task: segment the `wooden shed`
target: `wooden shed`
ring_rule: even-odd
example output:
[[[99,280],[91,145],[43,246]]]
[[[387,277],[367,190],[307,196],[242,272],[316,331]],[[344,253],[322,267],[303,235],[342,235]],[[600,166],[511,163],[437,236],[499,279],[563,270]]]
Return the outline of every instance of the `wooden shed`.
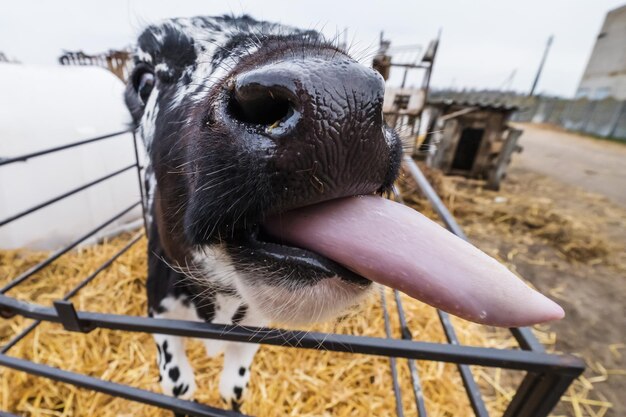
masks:
[[[522,152],[518,142],[522,131],[508,124],[512,113],[518,109],[516,105],[487,99],[460,97],[445,98],[434,96],[429,99],[428,108],[431,120],[429,132],[420,148],[428,150],[427,162],[430,166],[440,169],[445,173],[486,180],[487,188],[498,189],[501,181],[506,176],[506,169],[514,152]]]

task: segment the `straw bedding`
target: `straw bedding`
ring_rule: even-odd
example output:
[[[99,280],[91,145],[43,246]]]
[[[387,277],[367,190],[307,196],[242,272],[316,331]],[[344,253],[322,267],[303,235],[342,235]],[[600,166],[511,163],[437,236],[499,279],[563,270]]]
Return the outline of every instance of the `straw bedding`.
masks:
[[[388,359],[372,356],[262,346],[253,365],[251,382],[243,412],[261,416],[395,416],[395,402]],[[10,355],[112,381],[159,392],[155,362],[156,349],[150,335],[97,329],[88,334],[66,332],[60,325],[44,323],[11,350]],[[172,414],[154,408],[6,369],[0,367],[0,409],[28,416],[168,416]],[[146,243],[143,239],[73,299],[76,307],[82,310],[144,316],[146,310],[144,285]],[[130,238],[129,234],[66,255],[8,294],[19,299],[49,305],[121,248]],[[439,363],[419,361],[418,366],[429,416],[470,416],[471,412],[456,366]],[[379,292],[375,291],[368,301],[354,308],[335,322],[314,326],[319,331],[385,337]],[[502,415],[522,376],[520,372],[474,367],[474,373],[492,416]],[[208,359],[199,341],[190,340],[188,349],[198,385],[196,399],[205,404],[222,407],[217,388],[222,358]],[[445,338],[433,308],[403,296],[403,302],[414,340],[444,342]],[[508,331],[480,326],[454,318],[459,338],[463,344],[510,349],[516,346]],[[583,379],[568,392],[567,409],[574,415],[604,416],[610,404],[587,398],[595,382]],[[21,250],[0,252],[0,281],[7,281],[45,257],[45,253]],[[417,415],[406,360],[398,360],[404,410],[407,415]],[[569,241],[562,241],[563,253],[579,257],[595,257],[603,248],[593,242],[573,246]],[[15,317],[8,320],[0,320],[0,345],[30,323],[27,319]],[[400,337],[392,293],[387,290],[386,295],[395,337]],[[554,344],[555,336],[546,326],[534,329],[540,340],[547,345]],[[412,199],[412,204],[423,208],[423,201]],[[579,410],[572,410],[572,398]],[[514,226],[516,221],[505,220]]]

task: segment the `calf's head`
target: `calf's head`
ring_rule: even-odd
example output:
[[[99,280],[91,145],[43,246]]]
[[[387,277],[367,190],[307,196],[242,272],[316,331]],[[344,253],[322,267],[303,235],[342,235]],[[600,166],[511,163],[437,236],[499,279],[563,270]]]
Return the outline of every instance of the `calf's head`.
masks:
[[[397,175],[402,152],[399,137],[385,125],[382,117],[383,79],[374,71],[356,62],[344,51],[325,41],[320,34],[241,17],[230,17],[175,19],[147,28],[138,39],[135,67],[126,90],[126,101],[143,138],[151,160],[151,211],[159,242],[169,262],[184,269],[202,285],[224,287],[241,295],[259,314],[278,321],[305,322],[330,317],[357,300],[371,285],[370,279],[401,290],[432,305],[478,323],[517,327],[562,317],[562,308],[531,289],[496,261],[408,208],[371,195],[388,191]]]
[[[323,256],[271,239],[262,229],[263,219],[289,210],[341,197],[388,191],[398,173],[402,147],[396,134],[383,123],[382,109],[384,85],[381,75],[357,62],[344,51],[325,41],[319,33],[256,21],[248,17],[221,17],[213,18],[174,19],[146,29],[138,39],[135,67],[127,87],[126,101],[146,145],[156,179],[153,210],[163,246],[173,262],[209,271],[209,280],[237,288],[254,305],[276,320],[303,321],[333,315],[369,287],[371,283]]]

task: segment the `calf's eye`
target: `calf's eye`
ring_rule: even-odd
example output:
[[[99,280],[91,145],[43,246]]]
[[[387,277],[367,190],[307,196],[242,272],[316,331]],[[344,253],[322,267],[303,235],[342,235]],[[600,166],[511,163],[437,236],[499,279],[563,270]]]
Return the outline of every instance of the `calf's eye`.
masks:
[[[140,76],[139,82],[137,86],[137,92],[143,104],[146,103],[154,87],[155,81],[154,73],[146,72]]]

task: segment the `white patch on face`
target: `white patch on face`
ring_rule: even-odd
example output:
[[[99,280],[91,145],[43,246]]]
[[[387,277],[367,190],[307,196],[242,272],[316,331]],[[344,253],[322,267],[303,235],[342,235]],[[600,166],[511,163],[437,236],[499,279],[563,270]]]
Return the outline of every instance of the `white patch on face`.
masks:
[[[197,57],[195,69],[191,74],[191,82],[186,85],[180,81],[177,85],[177,91],[169,105],[171,109],[177,107],[187,99],[195,104],[205,99],[212,85],[224,78],[238,62],[242,55],[249,55],[257,51],[259,46],[256,40],[255,32],[263,31],[264,35],[276,35],[291,32],[297,30],[292,27],[274,24],[264,24],[258,27],[249,28],[250,41],[244,47],[221,63],[217,68],[211,64],[214,54],[225,46],[227,41],[242,32],[240,27],[220,24],[218,20],[211,20],[213,24],[222,28],[219,32],[211,29],[209,25],[200,25],[192,19],[180,18],[175,22],[186,34],[195,40],[195,49]]]
[[[152,56],[141,49],[140,48],[136,48],[138,49],[134,52],[139,60],[148,63],[152,64]]]
[[[195,69],[188,74],[192,82],[186,83],[179,81],[176,86],[176,92],[167,106],[172,109],[179,106],[189,98],[191,104],[196,104],[206,98],[212,85],[221,80],[229,73],[243,55],[252,54],[258,50],[260,36],[275,35],[285,35],[299,32],[295,27],[285,25],[263,22],[243,28],[236,24],[225,22],[218,18],[204,17],[200,18],[177,18],[167,24],[173,25],[194,40],[194,48],[197,55]],[[242,33],[249,35],[249,41],[245,46],[241,47],[217,67],[213,67],[211,63],[216,52],[224,47],[230,39]],[[141,60],[149,63],[153,62],[152,57],[138,48],[137,55]],[[163,43],[164,37],[162,31],[156,31],[152,34],[157,43]],[[156,68],[158,71],[161,64],[157,64]]]
[[[212,67],[209,62],[202,62],[203,59],[207,60],[211,58],[207,55],[197,59],[195,70],[191,74],[191,82],[185,85],[182,81],[177,82],[176,91],[169,105],[170,108],[173,109],[181,105],[185,99],[190,98],[191,100],[191,105],[202,101],[209,93],[210,88],[216,78],[212,74],[213,72]]]
[[[155,66],[155,72],[161,72],[159,71],[165,72],[169,72],[169,68],[167,64],[165,63],[160,63]]]
[[[151,224],[153,220],[152,212],[152,208],[157,185],[156,176],[153,169],[150,163],[146,166],[145,177],[148,184],[147,195],[146,194],[147,217],[148,223]]]
[[[148,154],[150,154],[152,142],[153,142],[155,133],[155,127],[157,116],[159,112],[159,106],[157,102],[157,99],[159,92],[156,86],[152,91],[145,106],[142,118],[141,117],[139,132],[141,136]]]

